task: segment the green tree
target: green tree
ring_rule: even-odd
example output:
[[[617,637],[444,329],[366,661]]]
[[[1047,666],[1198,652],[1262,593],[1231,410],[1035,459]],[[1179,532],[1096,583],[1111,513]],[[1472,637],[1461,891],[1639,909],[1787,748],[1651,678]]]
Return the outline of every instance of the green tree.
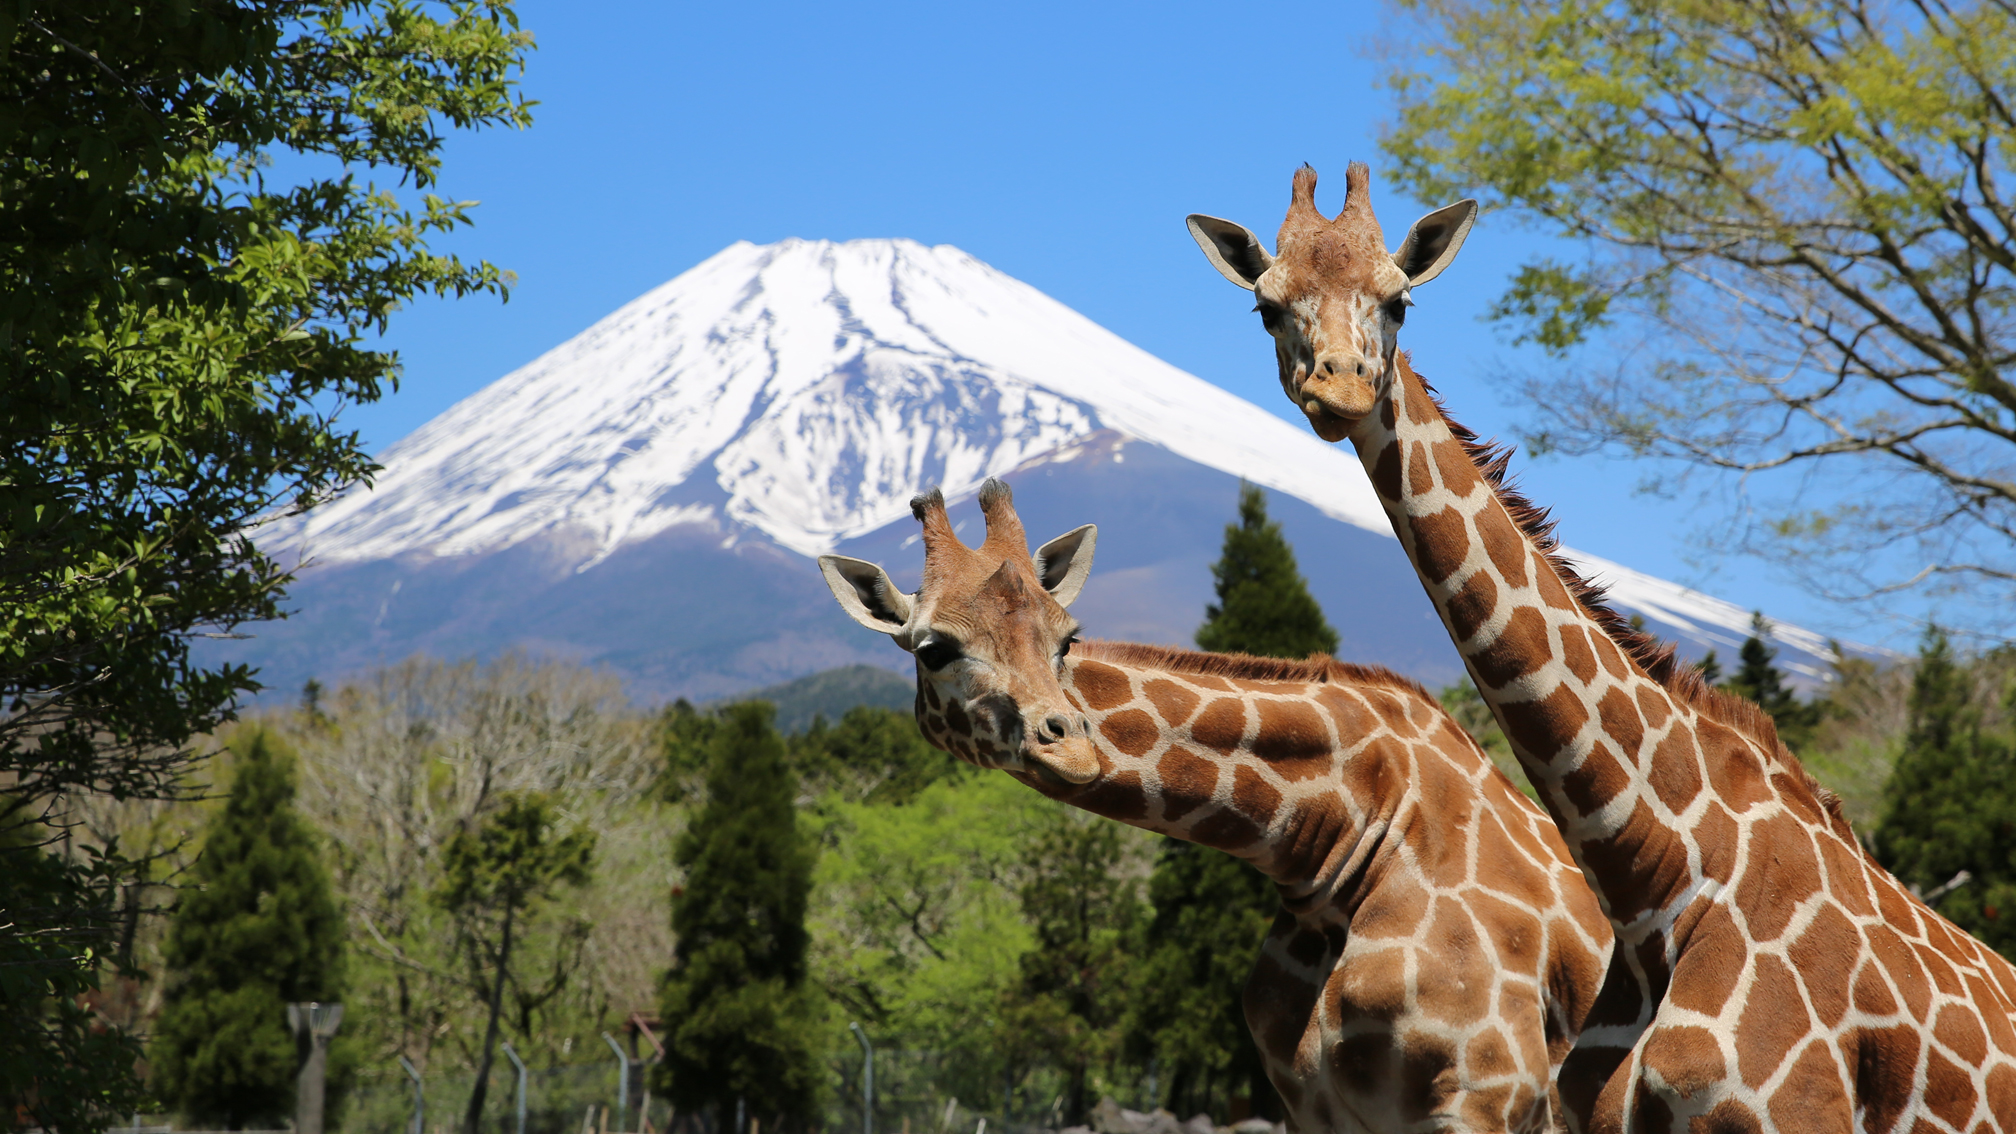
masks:
[[[1760,612],[1753,614],[1751,632],[1739,652],[1739,668],[1722,684],[1722,688],[1751,700],[1772,717],[1781,740],[1796,753],[1808,746],[1819,723],[1820,706],[1800,700],[1785,680],[1785,674],[1775,666],[1776,651],[1765,643],[1771,632],[1770,624]]]
[[[1226,526],[1221,558],[1211,567],[1217,601],[1206,608],[1206,621],[1196,632],[1197,647],[1214,653],[1240,652],[1269,657],[1300,658],[1312,653],[1335,653],[1339,641],[1308,589],[1278,523],[1267,517],[1265,494],[1256,486],[1241,483],[1238,522]]]
[[[1028,844],[1023,864],[1029,875],[1020,892],[1024,917],[1035,937],[1034,946],[1020,957],[1020,980],[1009,992],[1002,1014],[1008,1045],[1026,1064],[1057,1066],[1065,1076],[1061,1116],[1065,1125],[1083,1124],[1089,1112],[1094,1072],[1118,1053],[1121,1027],[1128,1002],[1128,972],[1133,960],[1129,946],[1136,929],[1138,900],[1122,869],[1125,859],[1124,827],[1073,809],[1052,809],[1044,829]]]
[[[1259,946],[1282,904],[1271,880],[1228,854],[1180,840],[1165,841],[1147,887],[1154,914],[1149,918],[1126,1024],[1128,1054],[1137,1064],[1155,1060],[1161,1097],[1151,1101],[1181,1114],[1209,1112],[1226,1121],[1232,1095],[1265,1101],[1271,1097],[1263,1063],[1245,1022],[1241,994]]]
[[[1654,477],[1671,491],[1675,464],[1741,476],[1746,519],[1730,539],[1780,560],[1820,594],[1867,598],[1901,586],[1953,587],[1975,594],[1985,617],[2007,622],[2016,574],[2016,480],[2009,475],[2016,438],[2016,265],[2010,148],[2016,145],[2016,8],[2000,0],[1949,5],[1812,0],[1759,4],[1731,0],[1407,1],[1427,57],[1398,53],[1389,65],[1399,116],[1383,143],[1400,186],[1423,202],[1472,195],[1580,248],[1568,261],[1541,255],[1522,266],[1493,313],[1518,336],[1558,355],[1592,343],[1581,365],[1548,362],[1525,385],[1541,445],[1578,452],[1602,448],[1659,460]]]
[[[100,985],[94,960],[117,939],[115,896],[140,874],[116,853],[91,853],[81,861],[50,852],[51,833],[16,813],[10,824],[0,824],[0,910],[11,924],[0,930],[0,1130],[31,1126],[64,1131],[100,1129],[115,1113],[131,1113],[139,1098],[139,1084],[129,1072],[140,1052],[132,1035],[104,1027],[84,1002]]]
[[[392,311],[417,295],[503,291],[503,273],[430,252],[428,240],[468,221],[468,206],[429,195],[409,205],[366,178],[374,174],[422,193],[435,186],[448,130],[530,121],[509,74],[531,47],[507,3],[476,0],[21,0],[0,11],[0,422],[0,772],[12,793],[0,810],[0,873],[16,887],[44,877],[46,888],[14,895],[0,956],[0,1115],[72,1130],[100,1127],[132,1083],[131,1060],[107,1059],[87,1020],[63,1007],[90,986],[109,939],[98,897],[120,868],[116,854],[50,876],[34,827],[81,791],[157,797],[171,793],[189,742],[229,717],[236,695],[257,686],[245,666],[207,664],[190,653],[192,639],[278,615],[289,572],[250,540],[258,516],[311,505],[373,469],[359,438],[333,425],[343,404],[376,399],[396,377],[397,356],[374,347]],[[305,154],[341,171],[268,183],[272,157]],[[88,1086],[50,1071],[89,1060]]]
[[[272,1128],[293,1109],[296,1048],[284,1022],[287,1002],[341,1000],[345,924],[330,889],[317,838],[295,809],[294,767],[259,733],[235,762],[228,800],[204,832],[202,848],[172,919],[166,953],[170,975],[151,1053],[156,1091],[191,1122],[222,1129]]]
[[[1521,792],[1537,800],[1537,793],[1510,748],[1509,743],[1495,717],[1466,673],[1459,681],[1442,689],[1438,698],[1442,707],[1478,744],[1499,770],[1504,773]]]
[[[794,803],[798,788],[766,702],[746,702],[722,708],[705,729],[687,722],[688,734],[705,732],[706,802],[676,845],[674,861],[685,873],[684,885],[673,893],[672,922],[677,938],[675,958],[664,984],[663,1015],[669,1024],[663,1078],[675,1105],[688,1110],[712,1106],[731,1114],[739,1098],[768,1129],[804,1130],[814,1119],[822,1071],[814,1054],[812,1026],[818,1015],[807,979],[808,932],[805,919],[815,855],[800,831]]]
[[[1049,821],[1057,806],[1006,775],[980,775],[939,780],[900,802],[848,799],[837,789],[821,802],[823,845],[815,877],[811,974],[846,1019],[860,1022],[878,1046],[934,1053],[932,1084],[977,1111],[999,1111],[1003,1087],[1021,1063],[1005,1046],[1000,1013],[1034,939],[1020,909],[1017,880],[1034,832]],[[829,1029],[849,1066],[859,1054],[851,1034]]]
[[[1723,677],[1722,665],[1716,651],[1711,648],[1693,665],[1705,683],[1712,685],[1721,685]]]
[[[928,744],[919,732],[913,711],[899,711],[864,705],[849,709],[837,722],[829,725],[822,717],[815,719],[810,729],[788,741],[793,763],[807,787],[817,793],[836,789],[847,799],[876,804],[904,804],[936,782],[977,779],[978,769]]]
[[[2016,743],[1985,726],[1968,667],[1954,657],[1945,631],[1933,625],[1925,633],[1911,689],[1909,729],[1888,783],[1886,807],[1872,839],[1879,860],[1902,880],[1928,894],[1949,885],[1963,869],[1972,877],[1933,902],[1942,914],[2005,956],[2016,957],[2016,790]]]
[[[466,1134],[479,1134],[502,1020],[507,985],[518,987],[521,1031],[527,1030],[529,1012],[556,994],[568,974],[565,966],[555,967],[544,988],[530,989],[522,976],[513,973],[514,948],[543,903],[551,899],[561,885],[579,888],[588,884],[596,839],[592,832],[579,829],[563,834],[558,831],[558,812],[551,800],[537,793],[506,793],[494,811],[457,831],[445,849],[437,902],[454,916],[472,980],[487,1000],[487,1020],[464,1122]],[[586,935],[582,925],[570,935],[578,942]]]

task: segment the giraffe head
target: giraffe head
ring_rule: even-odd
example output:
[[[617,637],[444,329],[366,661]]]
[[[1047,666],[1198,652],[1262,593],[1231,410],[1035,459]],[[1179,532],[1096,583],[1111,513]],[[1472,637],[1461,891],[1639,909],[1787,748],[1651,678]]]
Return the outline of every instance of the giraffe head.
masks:
[[[1252,232],[1233,222],[1193,213],[1187,227],[1213,265],[1232,282],[1254,292],[1264,328],[1274,337],[1283,391],[1309,418],[1316,433],[1327,441],[1343,440],[1354,424],[1368,415],[1392,378],[1398,332],[1412,303],[1411,289],[1438,276],[1454,260],[1476,216],[1477,203],[1467,199],[1428,214],[1413,225],[1397,251],[1389,254],[1369,199],[1369,169],[1356,161],[1346,169],[1346,205],[1334,219],[1326,219],[1313,204],[1317,173],[1306,164],[1294,174],[1290,208],[1277,236],[1277,252],[1271,256]]]
[[[1067,700],[1059,676],[1064,657],[1080,626],[1065,610],[1082,589],[1091,565],[1097,528],[1087,524],[1045,544],[1032,557],[1007,484],[990,477],[978,497],[986,522],[986,538],[978,549],[965,546],[952,529],[939,489],[913,498],[912,512],[921,523],[925,562],[919,592],[904,595],[878,565],[838,555],[820,556],[820,567],[839,604],[860,624],[888,635],[917,659],[919,725],[929,742],[974,764],[1082,785],[1096,777],[1099,768],[1085,717]]]

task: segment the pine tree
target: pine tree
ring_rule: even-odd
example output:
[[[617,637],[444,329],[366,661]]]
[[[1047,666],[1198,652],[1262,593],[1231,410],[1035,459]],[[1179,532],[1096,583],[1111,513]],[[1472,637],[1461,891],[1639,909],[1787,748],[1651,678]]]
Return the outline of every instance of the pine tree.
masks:
[[[1694,665],[1704,682],[1710,685],[1721,685],[1723,675],[1721,664],[1716,651],[1711,648]]]
[[[1972,877],[1934,901],[1938,912],[2004,955],[2016,958],[2016,783],[2016,751],[2009,738],[1984,729],[1982,709],[1974,703],[1971,675],[1954,657],[1946,633],[1934,625],[1926,631],[1911,691],[1909,731],[1887,787],[1887,807],[1872,839],[1879,860],[1899,878],[1926,894],[1949,884],[1964,869]]]
[[[806,980],[809,934],[804,923],[813,866],[813,850],[799,830],[794,801],[798,789],[768,703],[752,702],[726,706],[706,729],[683,724],[679,736],[706,745],[706,804],[675,847],[675,863],[685,871],[685,885],[674,893],[671,916],[678,944],[663,992],[663,1014],[669,1025],[664,1080],[675,1106],[689,1110],[713,1106],[724,1124],[740,1099],[765,1130],[804,1130],[814,1119],[822,1075],[811,1038],[817,1015]]]
[[[1722,686],[1725,690],[1749,698],[1772,717],[1781,740],[1796,752],[1806,746],[1819,722],[1819,707],[1800,700],[1786,683],[1784,673],[1775,666],[1776,651],[1765,644],[1772,628],[1761,612],[1753,613],[1751,631],[1739,653],[1739,668]]]
[[[273,1128],[294,1109],[297,1054],[284,1017],[287,1002],[340,1000],[344,924],[319,855],[318,841],[294,807],[295,783],[291,761],[274,752],[264,734],[255,735],[234,767],[228,801],[206,829],[201,851],[172,920],[165,956],[171,974],[151,1053],[156,1092],[178,1109],[189,1124],[217,1129]]]
[[[1129,1014],[1128,1049],[1136,1059],[1155,1059],[1169,1104],[1228,1115],[1233,1096],[1246,1096],[1255,1113],[1277,1117],[1281,1111],[1243,1017],[1243,981],[1281,903],[1273,885],[1256,870],[1228,854],[1170,839],[1164,845],[1148,884],[1154,913]],[[1242,483],[1238,522],[1226,526],[1220,561],[1212,566],[1217,599],[1195,637],[1201,650],[1287,658],[1334,652],[1340,642],[1308,588],[1277,522],[1268,519],[1264,492]]]
[[[1335,653],[1340,640],[1309,592],[1278,523],[1268,520],[1264,492],[1251,484],[1242,484],[1238,523],[1226,526],[1221,559],[1212,566],[1217,601],[1206,609],[1206,620],[1196,633],[1198,648],[1212,652],[1240,652],[1269,657],[1300,658],[1312,653]]]

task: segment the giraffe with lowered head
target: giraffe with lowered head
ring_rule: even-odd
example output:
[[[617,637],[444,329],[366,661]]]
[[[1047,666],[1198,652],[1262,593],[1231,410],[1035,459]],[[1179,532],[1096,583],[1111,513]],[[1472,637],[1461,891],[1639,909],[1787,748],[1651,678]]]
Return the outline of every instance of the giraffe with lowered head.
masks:
[[[1209,260],[1231,281],[1252,291],[1275,348],[1284,390],[1326,441],[1351,440],[1399,539],[1489,705],[1617,930],[1621,981],[1592,1017],[1584,1035],[1630,1047],[1588,1108],[1593,1131],[2008,1131],[2016,1128],[2016,969],[1927,908],[1865,854],[1833,797],[1809,777],[1756,706],[1717,691],[1605,605],[1603,594],[1557,556],[1549,522],[1505,482],[1508,456],[1456,425],[1395,343],[1416,287],[1433,279],[1453,261],[1476,215],[1475,202],[1463,201],[1422,217],[1390,255],[1371,208],[1367,167],[1353,163],[1341,214],[1327,219],[1314,206],[1315,171],[1298,170],[1275,254],[1235,223],[1193,214],[1188,225]]]
[[[983,768],[999,768],[1048,796],[1095,813],[1239,855],[1273,879],[1284,902],[1243,992],[1247,1020],[1296,1131],[1551,1131],[1561,1127],[1553,1083],[1600,988],[1612,933],[1548,818],[1512,786],[1421,686],[1391,673],[1316,657],[1297,662],[1078,640],[1079,624],[1066,612],[1088,574],[1096,533],[1086,525],[1030,553],[1007,485],[990,479],[979,492],[987,536],[976,550],[957,539],[937,490],[912,501],[923,527],[924,569],[919,592],[903,594],[878,565],[830,554],[819,561],[836,599],[862,625],[889,635],[917,660],[917,719],[929,742]]]

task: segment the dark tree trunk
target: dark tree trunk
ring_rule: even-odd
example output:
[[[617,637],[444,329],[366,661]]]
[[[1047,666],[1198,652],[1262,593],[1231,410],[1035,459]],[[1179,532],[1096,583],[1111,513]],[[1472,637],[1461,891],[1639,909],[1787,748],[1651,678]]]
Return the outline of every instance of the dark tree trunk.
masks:
[[[512,943],[513,905],[507,900],[505,905],[496,977],[490,998],[488,1022],[472,1092],[465,1117],[465,1134],[480,1134],[480,1124],[485,1105],[488,1083],[500,1030],[502,999]]]

